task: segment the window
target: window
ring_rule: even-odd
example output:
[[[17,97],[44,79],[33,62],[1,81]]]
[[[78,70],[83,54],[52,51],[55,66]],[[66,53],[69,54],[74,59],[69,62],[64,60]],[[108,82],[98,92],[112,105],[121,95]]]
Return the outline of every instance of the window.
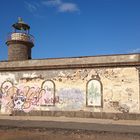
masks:
[[[54,82],[50,80],[47,80],[42,83],[42,87],[41,88],[45,90],[45,92],[42,96],[42,100],[41,105],[44,105],[51,106],[55,105],[56,101],[55,94],[55,86]]]
[[[90,79],[92,80],[88,81],[87,86],[86,103],[87,106],[91,106],[92,107],[93,106],[98,107],[102,107],[102,86],[101,82],[95,79]]]

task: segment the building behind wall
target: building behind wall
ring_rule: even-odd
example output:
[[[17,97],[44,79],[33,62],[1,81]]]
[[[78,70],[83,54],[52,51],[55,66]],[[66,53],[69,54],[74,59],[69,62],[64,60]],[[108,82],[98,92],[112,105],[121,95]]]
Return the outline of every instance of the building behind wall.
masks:
[[[76,117],[85,117],[108,118],[112,118],[117,115],[118,118],[127,119],[140,119],[140,74],[140,54],[111,55],[101,56],[80,57],[70,58],[58,58],[35,60],[31,60],[28,56],[31,56],[28,51],[25,51],[28,54],[23,57],[17,57],[11,56],[9,61],[0,62],[0,86],[1,108],[0,112],[6,114],[11,114],[12,111],[16,115],[24,115],[28,114],[33,115],[51,115],[60,116],[62,115]],[[33,44],[29,38],[26,40],[20,40],[21,38],[15,38],[18,39],[18,47],[25,48],[25,50],[29,47],[31,53],[31,48]],[[11,38],[10,44],[12,40],[12,48],[16,45],[17,41],[16,41]],[[30,37],[29,34],[24,34],[25,36]],[[17,48],[21,51],[23,49]],[[20,31],[20,37],[22,33]],[[9,45],[9,39],[7,44]],[[13,51],[12,55],[15,55]],[[10,48],[10,52],[12,49]]]

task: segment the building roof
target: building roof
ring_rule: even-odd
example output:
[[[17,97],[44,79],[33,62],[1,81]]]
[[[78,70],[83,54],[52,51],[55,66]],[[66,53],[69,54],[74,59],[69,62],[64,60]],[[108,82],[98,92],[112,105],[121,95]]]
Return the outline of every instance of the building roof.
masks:
[[[36,60],[36,59],[20,61],[6,61],[0,62],[0,71],[15,71],[32,70],[36,70],[55,69],[61,69],[80,68],[88,68],[107,67],[121,67],[136,66],[140,66],[140,53],[136,54],[130,54],[112,55],[93,56],[78,57],[64,58],[56,58],[40,59]]]

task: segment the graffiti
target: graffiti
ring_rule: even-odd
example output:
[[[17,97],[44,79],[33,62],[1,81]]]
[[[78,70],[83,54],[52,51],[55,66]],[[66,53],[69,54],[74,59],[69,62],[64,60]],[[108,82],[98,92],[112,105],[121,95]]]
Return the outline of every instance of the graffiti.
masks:
[[[57,96],[55,94],[55,86],[54,82],[50,80],[45,80],[47,81],[40,82],[41,87],[40,85],[35,82],[19,83],[16,85],[15,85],[10,81],[6,81],[1,84],[1,96],[2,108],[10,112],[14,110],[20,110],[25,112],[29,112],[33,110],[37,110],[42,106],[53,106],[56,104],[64,109],[68,108],[69,109],[79,109],[83,107],[84,105],[84,96],[83,92],[79,89],[74,88],[66,89],[59,89]]]
[[[59,96],[57,96],[53,98],[46,98],[44,99],[45,105],[51,105],[57,103],[59,103]]]
[[[42,96],[41,106],[42,105],[50,105],[48,106],[52,105],[56,105],[54,104],[56,103],[58,99],[56,98],[55,97],[55,85],[53,81],[49,80],[45,81],[44,81],[41,86],[41,88],[45,90],[45,92]]]
[[[24,103],[26,99],[23,95],[21,95],[14,97],[13,100],[14,109],[17,110],[22,110],[23,108]]]
[[[74,110],[101,111],[99,110],[106,111],[114,111],[128,112],[126,111],[132,112],[137,111],[139,106],[139,95],[137,94],[139,91],[139,84],[136,73],[134,68],[89,68],[84,69],[84,68],[78,69],[70,69],[48,70],[39,70],[35,72],[33,71],[21,72],[23,71],[16,72],[11,75],[8,75],[8,72],[1,74],[0,89],[0,96],[1,112],[4,112],[14,110],[21,110],[27,112],[34,110]],[[44,80],[48,78],[50,80]],[[4,81],[8,79],[10,81]],[[97,107],[103,107],[102,109]],[[88,107],[91,106],[91,108]]]
[[[102,99],[101,87],[101,83],[97,80],[90,80],[87,84],[87,106],[102,106],[102,102],[101,99],[102,101],[101,97]]]
[[[0,92],[1,90],[1,96],[0,100],[1,102],[2,108],[10,112],[13,110],[22,110],[26,112],[28,112],[34,109],[35,107],[40,105],[41,103],[41,98],[45,95],[48,90],[44,89],[43,90],[44,85],[44,81],[41,88],[37,86],[32,87],[28,86],[20,85],[14,86],[14,84],[10,81],[6,81],[1,84]]]
[[[64,108],[71,109],[79,109],[83,107],[84,103],[84,96],[83,92],[79,89],[73,88],[69,89],[60,89],[59,94],[58,92],[59,98],[59,103],[61,106],[61,108],[66,109]]]

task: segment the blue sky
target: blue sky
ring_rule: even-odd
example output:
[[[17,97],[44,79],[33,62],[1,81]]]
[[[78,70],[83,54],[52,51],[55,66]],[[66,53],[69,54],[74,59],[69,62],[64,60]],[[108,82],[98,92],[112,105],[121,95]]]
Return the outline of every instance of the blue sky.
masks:
[[[18,17],[22,17],[24,21],[30,25],[31,29],[30,33],[35,37],[35,46],[32,51],[32,56],[34,59],[43,58],[64,57],[87,56],[102,55],[115,54],[136,53],[140,53],[140,0],[0,0],[0,60],[7,60],[7,48],[5,44],[6,38],[8,33],[12,31],[11,25],[16,22]]]

